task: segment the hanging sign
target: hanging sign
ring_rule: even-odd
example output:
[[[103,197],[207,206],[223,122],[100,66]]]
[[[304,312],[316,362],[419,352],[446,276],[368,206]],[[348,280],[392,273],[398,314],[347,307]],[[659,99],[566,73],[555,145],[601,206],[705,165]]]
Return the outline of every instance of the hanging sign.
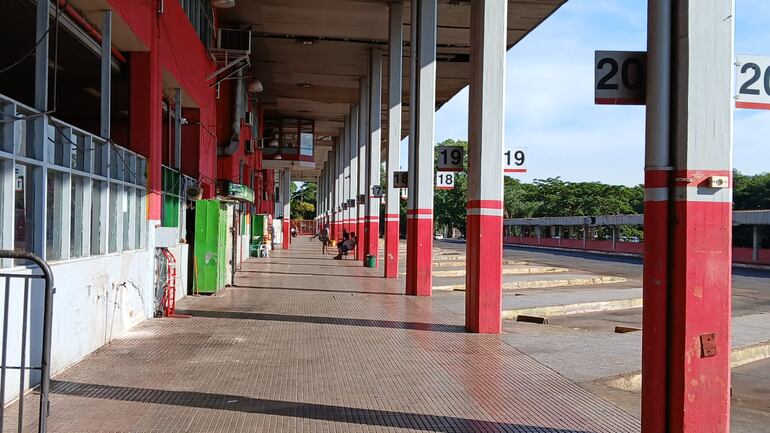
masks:
[[[408,171],[397,171],[393,173],[393,177],[392,182],[394,188],[408,188]]]
[[[372,185],[371,197],[376,198],[381,198],[383,195],[383,188],[379,185]]]
[[[453,172],[436,172],[435,188],[439,190],[449,190],[454,189],[455,183],[455,178],[456,174]]]
[[[438,160],[437,167],[437,171],[463,171],[464,159],[464,149],[460,146],[438,146],[437,151]]]
[[[633,51],[595,51],[595,104],[606,105],[645,105],[646,97],[646,53]]]
[[[503,155],[504,171],[505,174],[519,173],[523,173],[527,172],[527,168],[526,164],[527,160],[527,148],[512,148],[506,150]]]
[[[358,195],[357,196],[357,204],[361,205],[365,204],[366,197],[365,194],[360,194]]]
[[[736,108],[770,110],[770,56],[737,55],[736,64]]]

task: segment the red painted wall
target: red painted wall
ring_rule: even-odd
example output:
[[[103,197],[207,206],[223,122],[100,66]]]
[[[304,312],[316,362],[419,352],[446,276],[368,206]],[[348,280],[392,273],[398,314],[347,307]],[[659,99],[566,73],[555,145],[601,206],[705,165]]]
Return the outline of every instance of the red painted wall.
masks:
[[[532,237],[506,236],[504,239],[504,244],[540,246],[545,247],[558,247],[567,249],[584,250],[590,251],[622,253],[642,256],[644,243],[638,242],[616,242],[615,250],[613,250],[611,241],[590,240],[586,242],[588,248],[583,248],[583,241],[572,239],[561,239],[561,246],[558,239],[548,238],[540,238]],[[770,265],[770,249],[760,249],[758,252],[758,257],[756,262],[752,260],[752,248],[732,247],[733,263],[766,265]]]
[[[206,76],[216,69],[178,1],[165,1],[163,14],[156,13],[157,0],[108,0],[110,5],[141,42],[145,51],[151,51],[158,63],[158,75],[171,75],[183,90],[183,105],[197,105],[196,125],[183,126],[183,171],[187,174],[200,179],[207,197],[212,196],[214,181],[216,177],[216,137],[214,132],[217,118],[215,92],[206,80]],[[132,137],[129,141],[133,149],[151,158],[149,150],[161,146],[161,130],[142,131],[132,127],[131,134],[139,133],[142,137]],[[132,112],[146,111],[148,102],[132,97],[132,103],[142,105],[132,108]],[[151,175],[159,176],[160,170],[152,165],[159,165],[160,161],[149,160]],[[161,128],[160,119],[142,127]],[[172,93],[171,89],[163,88],[162,93],[170,97]],[[154,214],[154,201],[150,201],[150,214]],[[132,85],[140,85],[142,80],[132,80]],[[199,162],[193,165],[188,162],[193,158]],[[151,190],[158,185],[151,184]],[[145,145],[144,140],[150,140]],[[191,97],[191,101],[184,100]]]

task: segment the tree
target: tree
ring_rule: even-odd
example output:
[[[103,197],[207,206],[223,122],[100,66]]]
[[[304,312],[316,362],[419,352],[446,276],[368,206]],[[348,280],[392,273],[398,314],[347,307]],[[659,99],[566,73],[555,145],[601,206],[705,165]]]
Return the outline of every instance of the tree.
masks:
[[[299,185],[293,182],[291,184],[291,194],[292,198],[291,203],[291,215],[293,219],[314,219],[316,215],[317,187],[317,183],[303,183]]]

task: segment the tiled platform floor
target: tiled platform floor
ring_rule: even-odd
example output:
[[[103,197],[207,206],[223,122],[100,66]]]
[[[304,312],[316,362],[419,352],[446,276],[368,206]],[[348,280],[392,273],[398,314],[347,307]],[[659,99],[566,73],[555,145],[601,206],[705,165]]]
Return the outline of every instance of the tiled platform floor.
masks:
[[[639,432],[638,421],[516,350],[515,340],[463,333],[462,317],[432,303],[431,299],[402,296],[402,282],[379,279],[381,271],[362,268],[356,261],[336,261],[320,255],[318,244],[300,238],[288,252],[278,250],[269,261],[245,263],[237,278],[237,286],[210,297],[186,298],[180,306],[194,318],[148,320],[54,379],[49,432],[426,432]]]

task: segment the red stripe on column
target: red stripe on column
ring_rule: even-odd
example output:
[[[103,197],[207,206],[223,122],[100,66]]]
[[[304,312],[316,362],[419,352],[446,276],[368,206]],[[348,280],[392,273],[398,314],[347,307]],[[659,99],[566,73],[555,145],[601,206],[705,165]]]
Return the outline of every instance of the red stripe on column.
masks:
[[[419,214],[432,215],[433,212],[432,209],[407,209],[407,214],[412,214],[410,215]]]
[[[397,278],[398,274],[399,254],[399,221],[385,221],[385,231],[386,235],[385,242],[385,278]]]
[[[672,170],[646,170],[645,175],[644,188],[661,188],[668,187],[670,183],[670,179],[672,174]]]
[[[503,202],[499,200],[469,200],[466,205],[466,209],[482,208],[489,209],[503,209]]]
[[[283,220],[283,249],[289,249],[290,243],[291,234],[290,231],[290,221]]]
[[[676,172],[675,173],[675,184],[679,186],[687,186],[694,187],[703,186],[702,183],[708,180],[709,177],[716,176],[728,177],[729,186],[732,187],[733,179],[732,172],[728,170],[681,170]]]
[[[736,108],[751,109],[755,109],[770,110],[770,104],[764,103],[742,102],[736,102]]]
[[[642,416],[645,432],[665,431],[667,383],[666,379],[667,369],[667,331],[668,277],[668,201],[645,201],[644,206],[644,217],[643,270],[643,320],[642,327],[644,331],[642,335],[642,374],[645,379],[642,382]]]
[[[501,332],[502,284],[502,216],[482,215],[467,215],[467,234],[468,244],[466,268],[466,327],[468,331],[479,333],[497,333]]]
[[[424,219],[413,218],[407,220],[408,228],[407,274],[406,289],[406,295],[423,296],[430,296],[432,292],[432,253],[433,231],[433,220],[428,218]]]
[[[669,303],[669,390],[669,432],[695,432],[687,426],[710,426],[706,431],[724,432],[729,430],[730,374],[731,268],[732,203],[687,201],[675,202],[677,220],[673,232]],[[715,356],[704,356],[701,343],[703,335],[714,334],[716,339]]]
[[[359,217],[357,223],[357,233],[358,241],[356,247],[356,259],[362,260],[364,256],[365,243],[364,228],[364,221],[363,217]]]
[[[366,255],[373,255],[375,258],[375,268],[378,267],[379,261],[378,255],[379,255],[379,221],[367,221],[364,224],[365,241],[366,243],[363,260]]]

